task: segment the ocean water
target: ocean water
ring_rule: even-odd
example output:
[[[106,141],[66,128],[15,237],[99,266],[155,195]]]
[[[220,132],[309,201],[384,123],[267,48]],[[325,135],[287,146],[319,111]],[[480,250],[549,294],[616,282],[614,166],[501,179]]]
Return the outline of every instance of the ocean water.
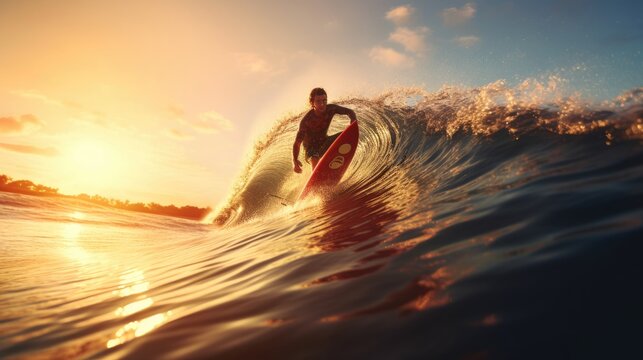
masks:
[[[498,83],[467,90],[446,88],[431,93],[418,89],[395,89],[376,98],[346,98],[339,102],[356,110],[360,123],[360,145],[341,185],[305,203],[293,203],[311,170],[299,176],[291,171],[290,152],[299,116],[276,120],[274,128],[256,143],[255,152],[225,202],[201,222],[102,208],[82,201],[0,193],[0,358],[80,358],[357,359],[452,359],[633,358],[640,354],[643,233],[643,89],[634,89],[605,102],[584,102],[577,97],[559,96],[533,84],[515,88]],[[339,131],[349,120],[337,117],[331,131]]]

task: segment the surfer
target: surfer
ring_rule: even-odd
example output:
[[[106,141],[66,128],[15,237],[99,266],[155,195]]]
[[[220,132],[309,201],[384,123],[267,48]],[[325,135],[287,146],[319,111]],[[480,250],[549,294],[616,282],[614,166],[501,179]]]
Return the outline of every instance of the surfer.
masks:
[[[327,92],[322,88],[314,88],[311,92],[309,98],[309,102],[312,108],[302,119],[293,146],[293,160],[294,170],[297,174],[302,172],[302,164],[298,158],[300,150],[300,145],[303,143],[306,161],[310,163],[313,169],[314,169],[321,156],[325,153],[328,148],[339,135],[340,133],[328,136],[327,132],[334,115],[338,114],[343,115],[348,115],[352,124],[357,120],[356,114],[353,110],[334,104],[327,104]]]

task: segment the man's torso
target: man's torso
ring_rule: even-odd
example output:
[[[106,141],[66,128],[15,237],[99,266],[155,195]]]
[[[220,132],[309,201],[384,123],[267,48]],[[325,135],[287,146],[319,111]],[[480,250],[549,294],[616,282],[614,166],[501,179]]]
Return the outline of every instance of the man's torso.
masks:
[[[315,114],[314,110],[310,110],[303,118],[300,125],[300,132],[303,132],[303,145],[307,152],[311,152],[320,149],[326,141],[327,137],[327,132],[333,117],[336,113],[336,108],[330,103],[323,114],[319,115]]]

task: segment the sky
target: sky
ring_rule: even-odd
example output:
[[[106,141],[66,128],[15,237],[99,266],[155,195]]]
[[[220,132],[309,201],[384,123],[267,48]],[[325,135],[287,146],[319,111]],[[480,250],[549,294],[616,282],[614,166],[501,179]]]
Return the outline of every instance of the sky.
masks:
[[[63,194],[85,193],[138,202],[215,207],[227,195],[248,158],[254,143],[280,118],[307,110],[307,95],[312,87],[323,86],[329,93],[329,101],[352,96],[373,96],[391,89],[409,86],[434,91],[444,86],[478,87],[503,79],[509,84],[556,75],[565,79],[569,87],[590,99],[609,99],[625,91],[643,86],[643,1],[542,0],[430,1],[333,0],[325,1],[202,1],[37,1],[2,0],[0,8],[0,172],[16,179],[25,179],[56,188]]]

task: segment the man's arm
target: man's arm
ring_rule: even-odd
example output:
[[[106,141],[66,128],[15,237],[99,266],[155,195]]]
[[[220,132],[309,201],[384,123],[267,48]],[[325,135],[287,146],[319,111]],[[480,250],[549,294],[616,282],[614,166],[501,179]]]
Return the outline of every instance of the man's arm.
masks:
[[[303,141],[305,132],[305,128],[304,121],[307,115],[301,120],[299,127],[293,146],[293,160],[292,158],[293,166],[293,171],[297,173],[301,173],[303,164],[298,160],[300,149],[301,144]]]
[[[333,104],[335,108],[335,112],[338,114],[345,115],[349,116],[351,124],[356,121],[357,121],[356,113],[351,109],[335,104]]]
[[[298,135],[293,145],[293,168],[294,172],[299,173],[303,172],[302,171],[301,166],[302,168],[302,164],[298,159],[299,154],[300,150],[300,146],[302,142],[302,141]]]

